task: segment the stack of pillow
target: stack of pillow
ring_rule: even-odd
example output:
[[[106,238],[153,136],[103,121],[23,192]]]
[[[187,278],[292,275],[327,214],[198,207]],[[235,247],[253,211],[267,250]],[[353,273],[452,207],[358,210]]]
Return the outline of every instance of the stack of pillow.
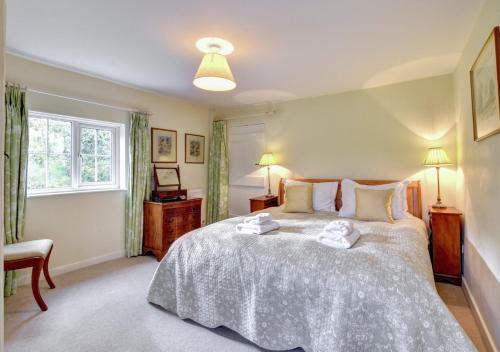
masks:
[[[354,218],[360,220],[394,222],[394,220],[398,220],[407,218],[412,216],[407,211],[407,189],[409,181],[404,181],[380,185],[363,185],[349,179],[344,179],[342,182],[342,207],[339,211],[339,217]]]
[[[336,212],[335,203],[335,199],[338,188],[338,182],[309,183],[305,182],[290,180],[285,180],[285,212],[301,212],[312,213],[313,211]]]
[[[397,220],[408,218],[412,216],[407,212],[407,188],[410,181],[404,181],[380,185],[363,185],[349,179],[343,179],[341,184],[342,194],[342,206],[338,213],[339,217],[352,218],[359,220],[372,221],[382,221],[391,223]],[[338,188],[338,182],[309,183],[305,182],[290,180],[285,180],[285,201],[284,212],[298,212],[311,213],[315,211],[332,212],[336,211],[335,204],[335,200]]]

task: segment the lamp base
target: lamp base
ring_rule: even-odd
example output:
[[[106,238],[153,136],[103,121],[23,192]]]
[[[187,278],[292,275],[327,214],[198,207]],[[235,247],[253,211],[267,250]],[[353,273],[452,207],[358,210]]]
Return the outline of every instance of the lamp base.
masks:
[[[436,203],[432,205],[432,208],[437,208],[442,209],[447,208],[447,206],[441,203]]]

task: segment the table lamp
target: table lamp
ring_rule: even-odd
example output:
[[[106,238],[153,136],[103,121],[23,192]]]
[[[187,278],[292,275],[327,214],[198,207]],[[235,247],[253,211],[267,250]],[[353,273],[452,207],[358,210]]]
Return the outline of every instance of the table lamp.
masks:
[[[429,148],[427,156],[424,162],[424,166],[435,167],[437,170],[437,183],[438,189],[437,202],[431,207],[438,208],[447,208],[442,202],[440,192],[440,166],[451,165],[451,162],[446,153],[440,146],[435,148]]]
[[[268,179],[268,196],[272,195],[270,187],[270,167],[271,165],[275,165],[275,161],[272,153],[264,153],[260,159],[260,160],[257,165],[261,166],[265,166],[267,167]]]

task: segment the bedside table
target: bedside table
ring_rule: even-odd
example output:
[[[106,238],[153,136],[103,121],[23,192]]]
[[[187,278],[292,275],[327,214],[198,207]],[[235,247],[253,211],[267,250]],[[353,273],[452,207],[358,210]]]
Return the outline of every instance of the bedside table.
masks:
[[[453,207],[441,208],[435,208],[429,207],[429,222],[431,231],[430,244],[430,253],[432,262],[435,281],[442,281],[451,283],[457,285],[461,285],[462,273],[462,248],[461,225],[461,217],[462,213],[457,209]]]
[[[272,195],[264,195],[266,196],[261,196],[248,199],[250,200],[250,211],[253,212],[260,210],[266,209],[266,208],[278,206],[278,196]]]

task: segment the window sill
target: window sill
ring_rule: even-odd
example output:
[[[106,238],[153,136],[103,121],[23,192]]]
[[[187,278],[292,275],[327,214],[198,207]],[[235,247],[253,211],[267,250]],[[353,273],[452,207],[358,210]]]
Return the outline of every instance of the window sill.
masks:
[[[103,188],[101,189],[91,189],[73,190],[57,191],[51,192],[37,193],[27,194],[27,198],[35,198],[51,196],[73,195],[91,193],[111,192],[122,191],[126,191],[126,189],[124,188]]]

